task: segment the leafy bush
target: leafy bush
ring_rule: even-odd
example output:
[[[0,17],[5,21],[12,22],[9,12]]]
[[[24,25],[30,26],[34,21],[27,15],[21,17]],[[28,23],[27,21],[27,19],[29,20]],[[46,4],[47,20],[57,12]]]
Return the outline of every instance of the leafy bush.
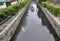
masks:
[[[0,5],[3,5],[3,2],[0,2]]]
[[[2,21],[1,17],[0,19],[0,23]]]
[[[49,0],[35,0],[39,3],[47,1],[51,1]]]
[[[60,15],[60,8],[52,4],[51,2],[47,1],[45,2],[41,2],[42,6],[46,7],[48,10],[56,16]]]
[[[12,5],[0,10],[0,22],[5,19],[9,16],[11,15],[12,16],[16,14],[19,10],[20,9],[25,6],[28,1],[29,0],[24,0],[24,1],[17,3],[13,5]]]

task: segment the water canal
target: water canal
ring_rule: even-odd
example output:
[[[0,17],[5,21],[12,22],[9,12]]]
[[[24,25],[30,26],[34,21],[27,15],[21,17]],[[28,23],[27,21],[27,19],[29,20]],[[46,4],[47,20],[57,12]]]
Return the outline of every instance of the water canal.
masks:
[[[15,34],[10,41],[60,41],[54,32],[52,28],[49,28],[52,26],[48,23],[48,19],[47,21],[46,17],[43,17],[45,16],[41,14],[43,14],[41,10],[42,9],[38,9],[36,4],[33,0],[30,5],[26,15],[24,17],[22,22],[20,23],[22,24],[19,24],[18,28],[15,33]],[[48,25],[47,26],[47,24],[48,24]]]

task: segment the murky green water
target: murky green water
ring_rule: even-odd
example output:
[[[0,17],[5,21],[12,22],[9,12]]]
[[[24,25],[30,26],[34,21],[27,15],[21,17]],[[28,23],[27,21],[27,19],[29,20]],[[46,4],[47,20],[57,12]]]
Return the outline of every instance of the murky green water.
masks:
[[[37,7],[36,3],[33,2],[31,3],[26,16],[24,17],[23,21],[21,22],[21,24],[19,24],[18,29],[16,31],[15,35],[13,36],[13,38],[11,39],[11,41],[60,41],[57,37],[58,36],[54,37],[55,36],[55,33],[51,31],[53,31],[53,29],[51,29],[50,27],[52,26],[47,21],[46,17],[44,17],[44,15],[42,15],[42,11],[38,11],[39,9]],[[54,33],[54,36],[53,33]],[[38,13],[38,12],[40,12]],[[47,24],[49,24],[47,25]],[[49,28],[50,28],[50,29]],[[52,32],[52,33],[51,32]]]

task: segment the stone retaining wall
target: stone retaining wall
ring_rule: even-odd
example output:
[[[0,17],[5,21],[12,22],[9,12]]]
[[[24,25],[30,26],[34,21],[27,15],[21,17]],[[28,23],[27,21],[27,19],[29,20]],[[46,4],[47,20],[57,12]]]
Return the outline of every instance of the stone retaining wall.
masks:
[[[43,7],[39,4],[39,6],[42,10],[46,16],[52,26],[57,34],[57,35],[60,39],[60,22],[50,13],[47,9]]]
[[[0,32],[0,41],[10,41],[10,40],[14,34],[16,29],[17,29],[18,24],[20,23],[21,19],[26,11],[29,5],[30,1],[29,1],[26,6],[21,9],[23,10],[20,10],[18,14],[13,20],[14,21],[12,21],[8,24],[9,25],[4,28],[6,29],[2,29],[4,30]]]

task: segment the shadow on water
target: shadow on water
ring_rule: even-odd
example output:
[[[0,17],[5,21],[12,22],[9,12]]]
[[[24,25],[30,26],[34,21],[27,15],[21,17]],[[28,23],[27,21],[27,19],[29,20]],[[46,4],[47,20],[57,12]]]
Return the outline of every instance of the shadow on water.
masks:
[[[49,22],[45,15],[39,6],[37,6],[39,10],[38,13],[38,17],[42,19],[42,25],[47,25],[47,27],[51,35],[52,33],[53,37],[54,35],[55,41],[60,41],[60,40],[55,32],[53,28]]]

